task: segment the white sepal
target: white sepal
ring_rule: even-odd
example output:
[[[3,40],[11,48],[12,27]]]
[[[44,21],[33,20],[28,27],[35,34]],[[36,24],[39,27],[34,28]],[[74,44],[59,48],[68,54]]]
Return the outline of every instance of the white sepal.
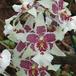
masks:
[[[0,55],[1,56],[0,61],[0,73],[2,73],[6,68],[6,67],[10,65],[11,57],[11,56],[10,52],[6,49],[4,50],[3,51]]]
[[[63,52],[59,49],[55,43],[54,42],[53,47],[50,52],[51,54],[59,56],[67,56],[63,53],[65,52]]]
[[[17,5],[15,4],[11,7],[13,8],[15,12],[20,12],[21,10],[22,5]]]
[[[43,55],[39,53],[33,57],[32,60],[39,64],[39,67],[44,66],[45,67],[49,65],[53,59],[53,56],[48,53],[44,53]]]

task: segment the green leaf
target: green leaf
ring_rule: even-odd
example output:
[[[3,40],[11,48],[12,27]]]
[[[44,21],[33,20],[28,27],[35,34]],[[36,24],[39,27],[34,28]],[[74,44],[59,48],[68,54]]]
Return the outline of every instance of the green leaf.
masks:
[[[76,44],[76,36],[73,35],[73,39],[75,46]]]
[[[8,46],[10,48],[14,48],[15,46],[15,42],[14,42],[10,40],[3,40],[2,42]]]

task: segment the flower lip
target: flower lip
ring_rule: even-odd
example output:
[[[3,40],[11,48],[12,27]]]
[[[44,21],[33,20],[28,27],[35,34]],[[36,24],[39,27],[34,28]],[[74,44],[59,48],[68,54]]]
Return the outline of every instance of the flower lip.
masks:
[[[39,51],[40,49],[41,54],[45,54],[43,53],[47,50],[48,46],[46,42],[42,40],[39,40],[36,45],[36,46],[38,49]]]
[[[48,43],[53,43],[55,41],[55,37],[54,33],[47,32],[46,28],[44,27],[46,26],[37,26],[39,27],[35,27],[37,28],[36,31],[37,32],[29,33],[26,37],[27,41],[31,42],[30,43],[35,45],[35,49],[37,50],[41,50],[40,51],[42,55],[49,47],[48,45],[50,44]],[[41,29],[42,29],[42,30],[41,31]],[[39,30],[40,30],[40,31],[39,32]]]

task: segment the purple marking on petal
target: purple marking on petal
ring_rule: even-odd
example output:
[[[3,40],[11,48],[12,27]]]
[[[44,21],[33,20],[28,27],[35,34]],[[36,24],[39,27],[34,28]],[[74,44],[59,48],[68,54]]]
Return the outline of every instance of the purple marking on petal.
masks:
[[[25,47],[26,49],[27,44],[26,46],[26,43],[24,43],[21,41],[17,44],[17,48],[16,46],[18,52],[21,52]]]
[[[51,42],[55,41],[55,35],[50,33],[49,34],[45,34],[44,39],[45,41],[50,43]]]
[[[25,25],[24,30],[25,28],[26,32],[28,32],[32,29],[31,28],[29,25]]]
[[[59,0],[59,10],[62,10],[63,9],[63,5],[64,1],[63,0]]]
[[[24,33],[24,30],[20,29],[19,31],[18,29],[16,33]]]
[[[41,71],[43,72],[40,72],[40,76],[46,76],[46,72],[45,71]]]
[[[53,45],[53,43],[49,43],[50,49],[52,49]]]
[[[20,66],[25,69],[28,70],[32,67],[32,62],[28,60],[21,60]]]
[[[47,68],[43,67],[39,69],[40,75],[41,76],[46,76],[46,69]]]
[[[46,26],[38,26],[36,29],[37,34],[41,35],[45,33],[47,31],[45,27]]]
[[[38,70],[39,69],[35,67],[35,68],[29,70],[29,76],[39,76]]]
[[[29,47],[31,47],[34,52],[35,50],[34,44],[30,44],[32,45]]]
[[[27,39],[26,37],[27,41],[29,41],[31,43],[36,43],[37,42],[39,38],[38,39],[38,35],[31,33],[32,34],[28,34]]]
[[[53,4],[52,5],[52,10],[54,14],[58,14],[58,7],[56,3],[55,3]]]

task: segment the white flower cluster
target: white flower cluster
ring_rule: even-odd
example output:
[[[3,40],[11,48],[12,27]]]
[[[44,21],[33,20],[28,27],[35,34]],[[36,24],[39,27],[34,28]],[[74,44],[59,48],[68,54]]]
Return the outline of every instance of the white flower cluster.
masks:
[[[56,71],[60,66],[61,65],[52,65],[51,63],[54,57],[52,55],[62,56],[66,56],[57,46],[55,43],[56,40],[63,40],[65,33],[73,29],[74,30],[76,31],[76,16],[72,17],[71,18],[71,14],[68,8],[67,7],[68,3],[67,3],[62,0],[20,0],[22,4],[20,5],[13,5],[13,10],[14,8],[15,12],[18,12],[18,14],[10,18],[5,20],[6,25],[4,27],[4,33],[8,38],[9,39],[17,43],[17,45],[13,52],[13,59],[12,57],[13,64],[14,66],[19,68],[20,69],[17,73],[18,76],[22,75],[22,76],[26,75],[25,74],[24,70],[20,65],[21,60],[23,60],[27,59],[32,60],[38,64],[38,66],[39,70],[42,66],[47,67],[48,67],[47,70],[52,70]],[[54,20],[59,26],[55,26],[55,28],[56,30],[52,32],[48,32],[47,29],[50,25],[52,28],[52,25],[51,25]],[[8,59],[9,58],[7,62],[10,63],[10,52],[7,57],[6,56],[5,53],[7,53],[5,49],[1,55],[3,56],[5,60],[4,60],[5,62],[8,56]],[[21,24],[20,18],[24,13],[24,19],[25,23],[23,24]],[[1,66],[4,67],[2,66],[6,65],[4,68],[5,69],[7,65],[8,67],[7,63],[5,64],[2,63],[6,63],[4,62],[2,62]],[[25,65],[24,67],[26,68],[25,70],[28,70]],[[49,48],[51,49],[46,49]],[[48,76],[50,75],[45,75]],[[54,36],[55,34],[55,38]]]

